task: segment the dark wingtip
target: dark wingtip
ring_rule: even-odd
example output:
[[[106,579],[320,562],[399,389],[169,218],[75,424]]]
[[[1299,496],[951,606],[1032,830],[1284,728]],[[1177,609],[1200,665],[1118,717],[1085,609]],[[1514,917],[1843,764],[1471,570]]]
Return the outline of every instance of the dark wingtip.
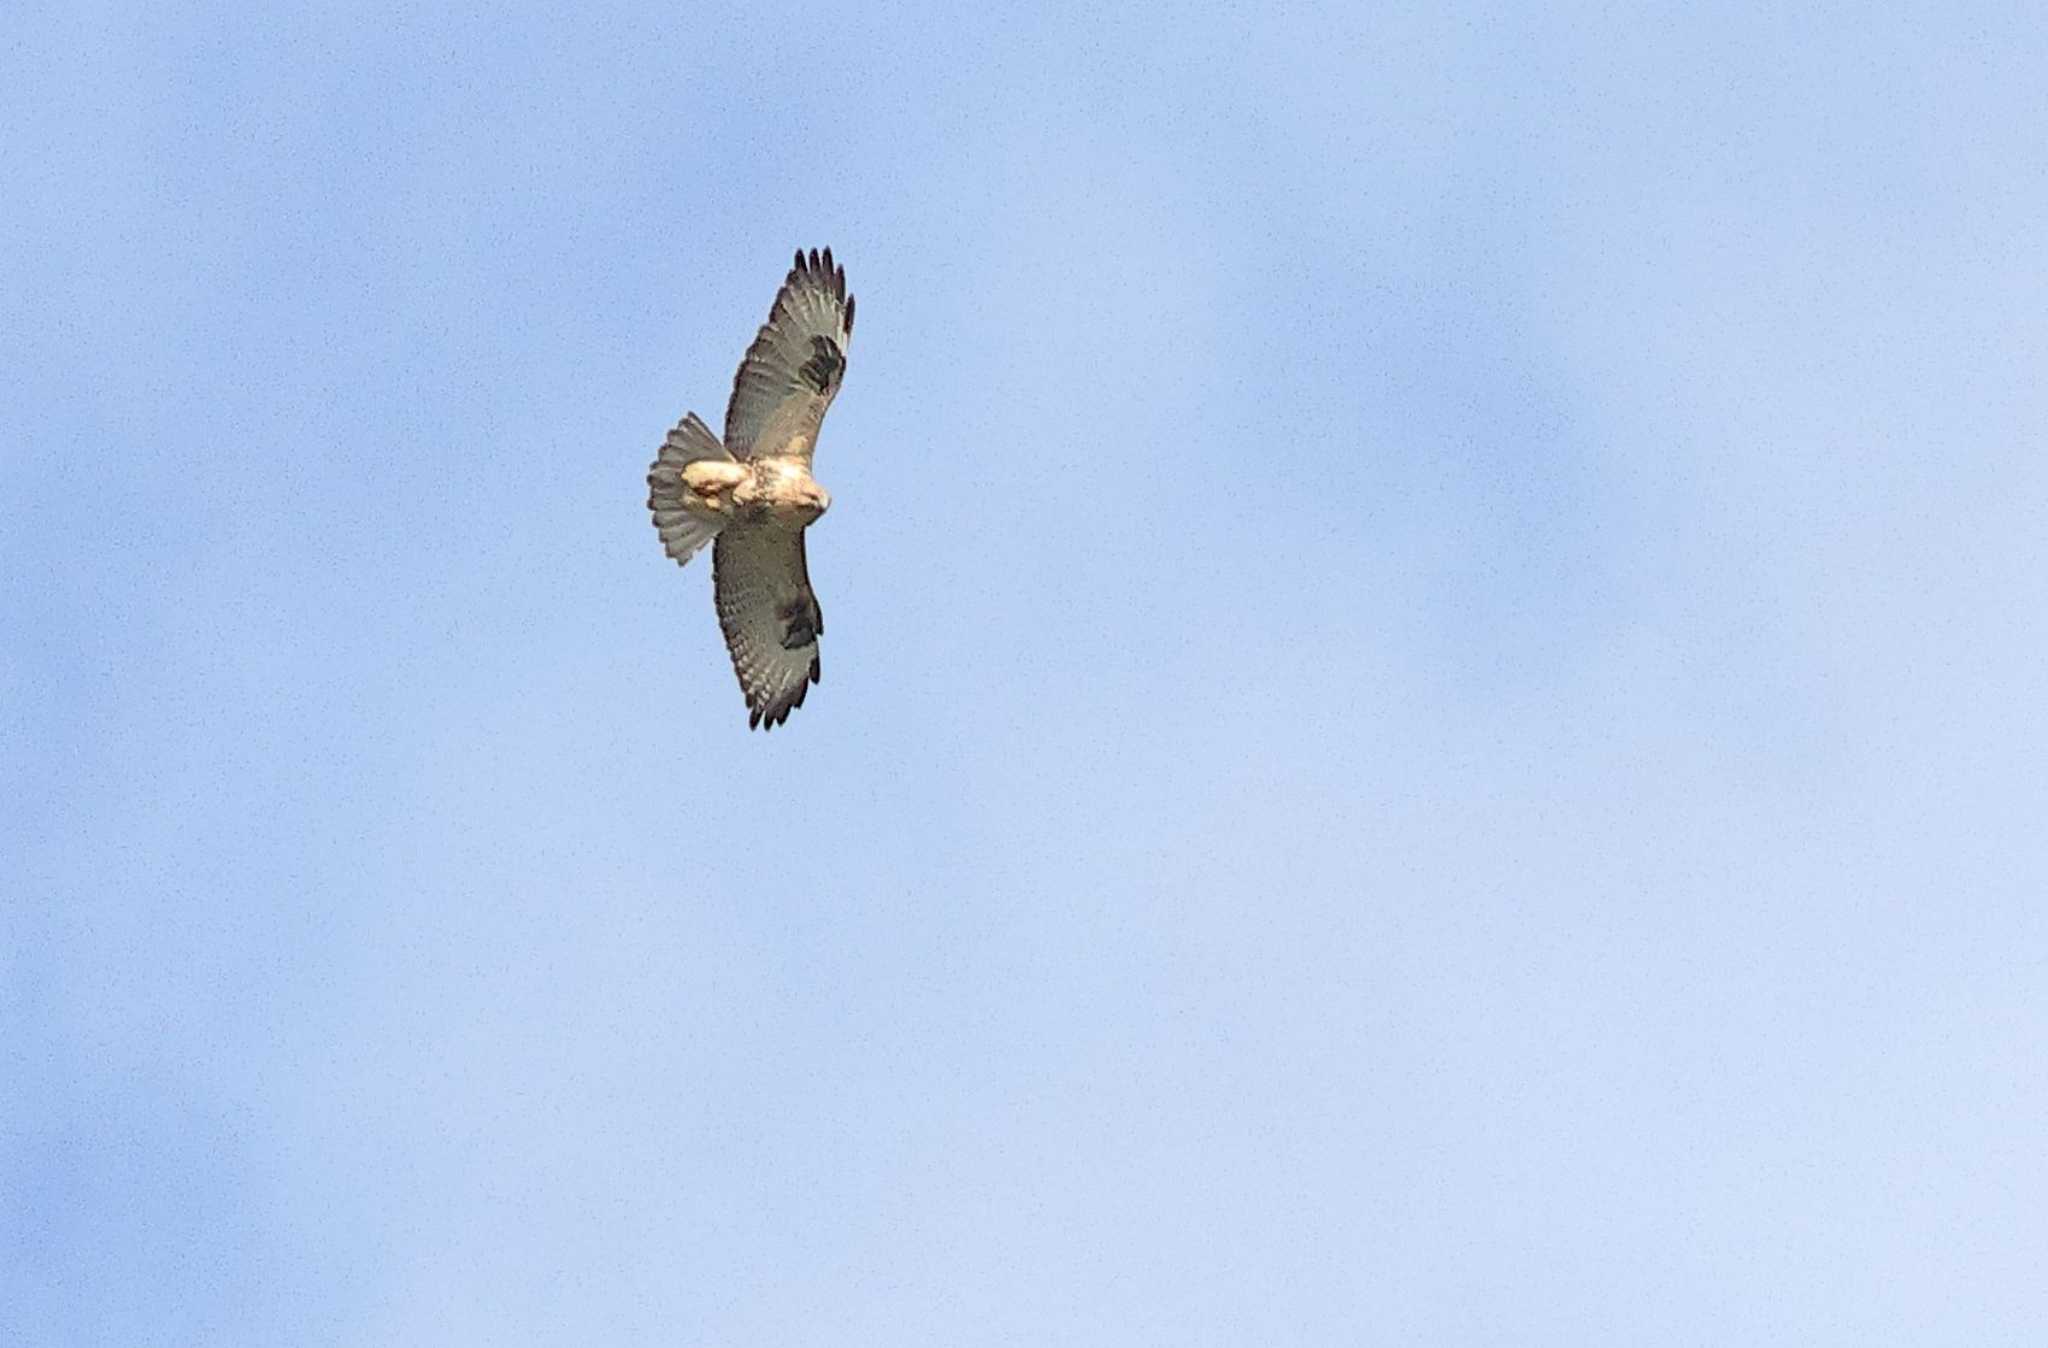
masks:
[[[851,294],[846,297],[844,316],[844,333],[849,336],[853,327],[855,308],[855,299]]]
[[[805,688],[801,688],[793,698],[783,702],[766,704],[750,711],[749,728],[766,732],[786,723],[793,709],[803,705]]]

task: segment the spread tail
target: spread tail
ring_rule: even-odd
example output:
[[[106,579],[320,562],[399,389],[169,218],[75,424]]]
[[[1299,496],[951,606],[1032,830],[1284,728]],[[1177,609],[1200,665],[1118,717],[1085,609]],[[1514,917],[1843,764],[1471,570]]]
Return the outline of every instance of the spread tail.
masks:
[[[670,431],[648,473],[649,496],[648,505],[667,554],[681,564],[712,540],[724,525],[724,519],[689,508],[684,469],[692,464],[706,461],[733,463],[733,457],[693,411]]]

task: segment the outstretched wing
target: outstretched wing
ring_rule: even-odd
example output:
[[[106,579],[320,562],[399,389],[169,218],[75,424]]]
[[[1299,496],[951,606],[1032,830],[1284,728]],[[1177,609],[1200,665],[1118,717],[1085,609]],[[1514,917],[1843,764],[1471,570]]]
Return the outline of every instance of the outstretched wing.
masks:
[[[840,387],[854,314],[854,300],[847,294],[843,268],[835,267],[829,250],[796,253],[795,263],[737,373],[727,413],[723,443],[740,460],[774,456],[798,457],[809,465],[822,418]]]
[[[714,547],[715,597],[719,619],[749,711],[749,728],[765,723],[769,729],[787,719],[791,710],[803,703],[809,685],[820,680],[818,642],[823,620],[808,578],[802,532],[770,527],[738,526],[720,532]]]

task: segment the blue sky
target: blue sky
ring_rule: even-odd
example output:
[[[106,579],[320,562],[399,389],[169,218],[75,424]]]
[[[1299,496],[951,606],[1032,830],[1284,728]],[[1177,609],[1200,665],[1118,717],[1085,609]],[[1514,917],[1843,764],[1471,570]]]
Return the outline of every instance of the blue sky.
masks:
[[[813,12],[636,5],[477,14],[333,5],[282,18],[189,6],[31,8],[0,49],[0,883],[0,1340],[37,1344],[2037,1343],[2048,1328],[2048,918],[2046,609],[2048,26],[2035,6],[1718,8],[1349,6]],[[809,545],[827,628],[822,686],[772,738],[748,733],[701,569],[666,562],[642,509],[646,460],[685,409],[715,416],[792,249],[831,244],[862,315],[817,465],[836,502]]]

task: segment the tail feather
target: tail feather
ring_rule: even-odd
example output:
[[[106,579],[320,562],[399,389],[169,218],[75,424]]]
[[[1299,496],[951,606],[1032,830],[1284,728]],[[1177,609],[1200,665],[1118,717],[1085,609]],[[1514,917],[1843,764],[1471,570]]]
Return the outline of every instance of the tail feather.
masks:
[[[690,510],[685,506],[684,468],[699,461],[734,462],[733,457],[693,411],[670,431],[647,475],[650,492],[648,505],[667,554],[681,565],[716,536],[725,522]]]

